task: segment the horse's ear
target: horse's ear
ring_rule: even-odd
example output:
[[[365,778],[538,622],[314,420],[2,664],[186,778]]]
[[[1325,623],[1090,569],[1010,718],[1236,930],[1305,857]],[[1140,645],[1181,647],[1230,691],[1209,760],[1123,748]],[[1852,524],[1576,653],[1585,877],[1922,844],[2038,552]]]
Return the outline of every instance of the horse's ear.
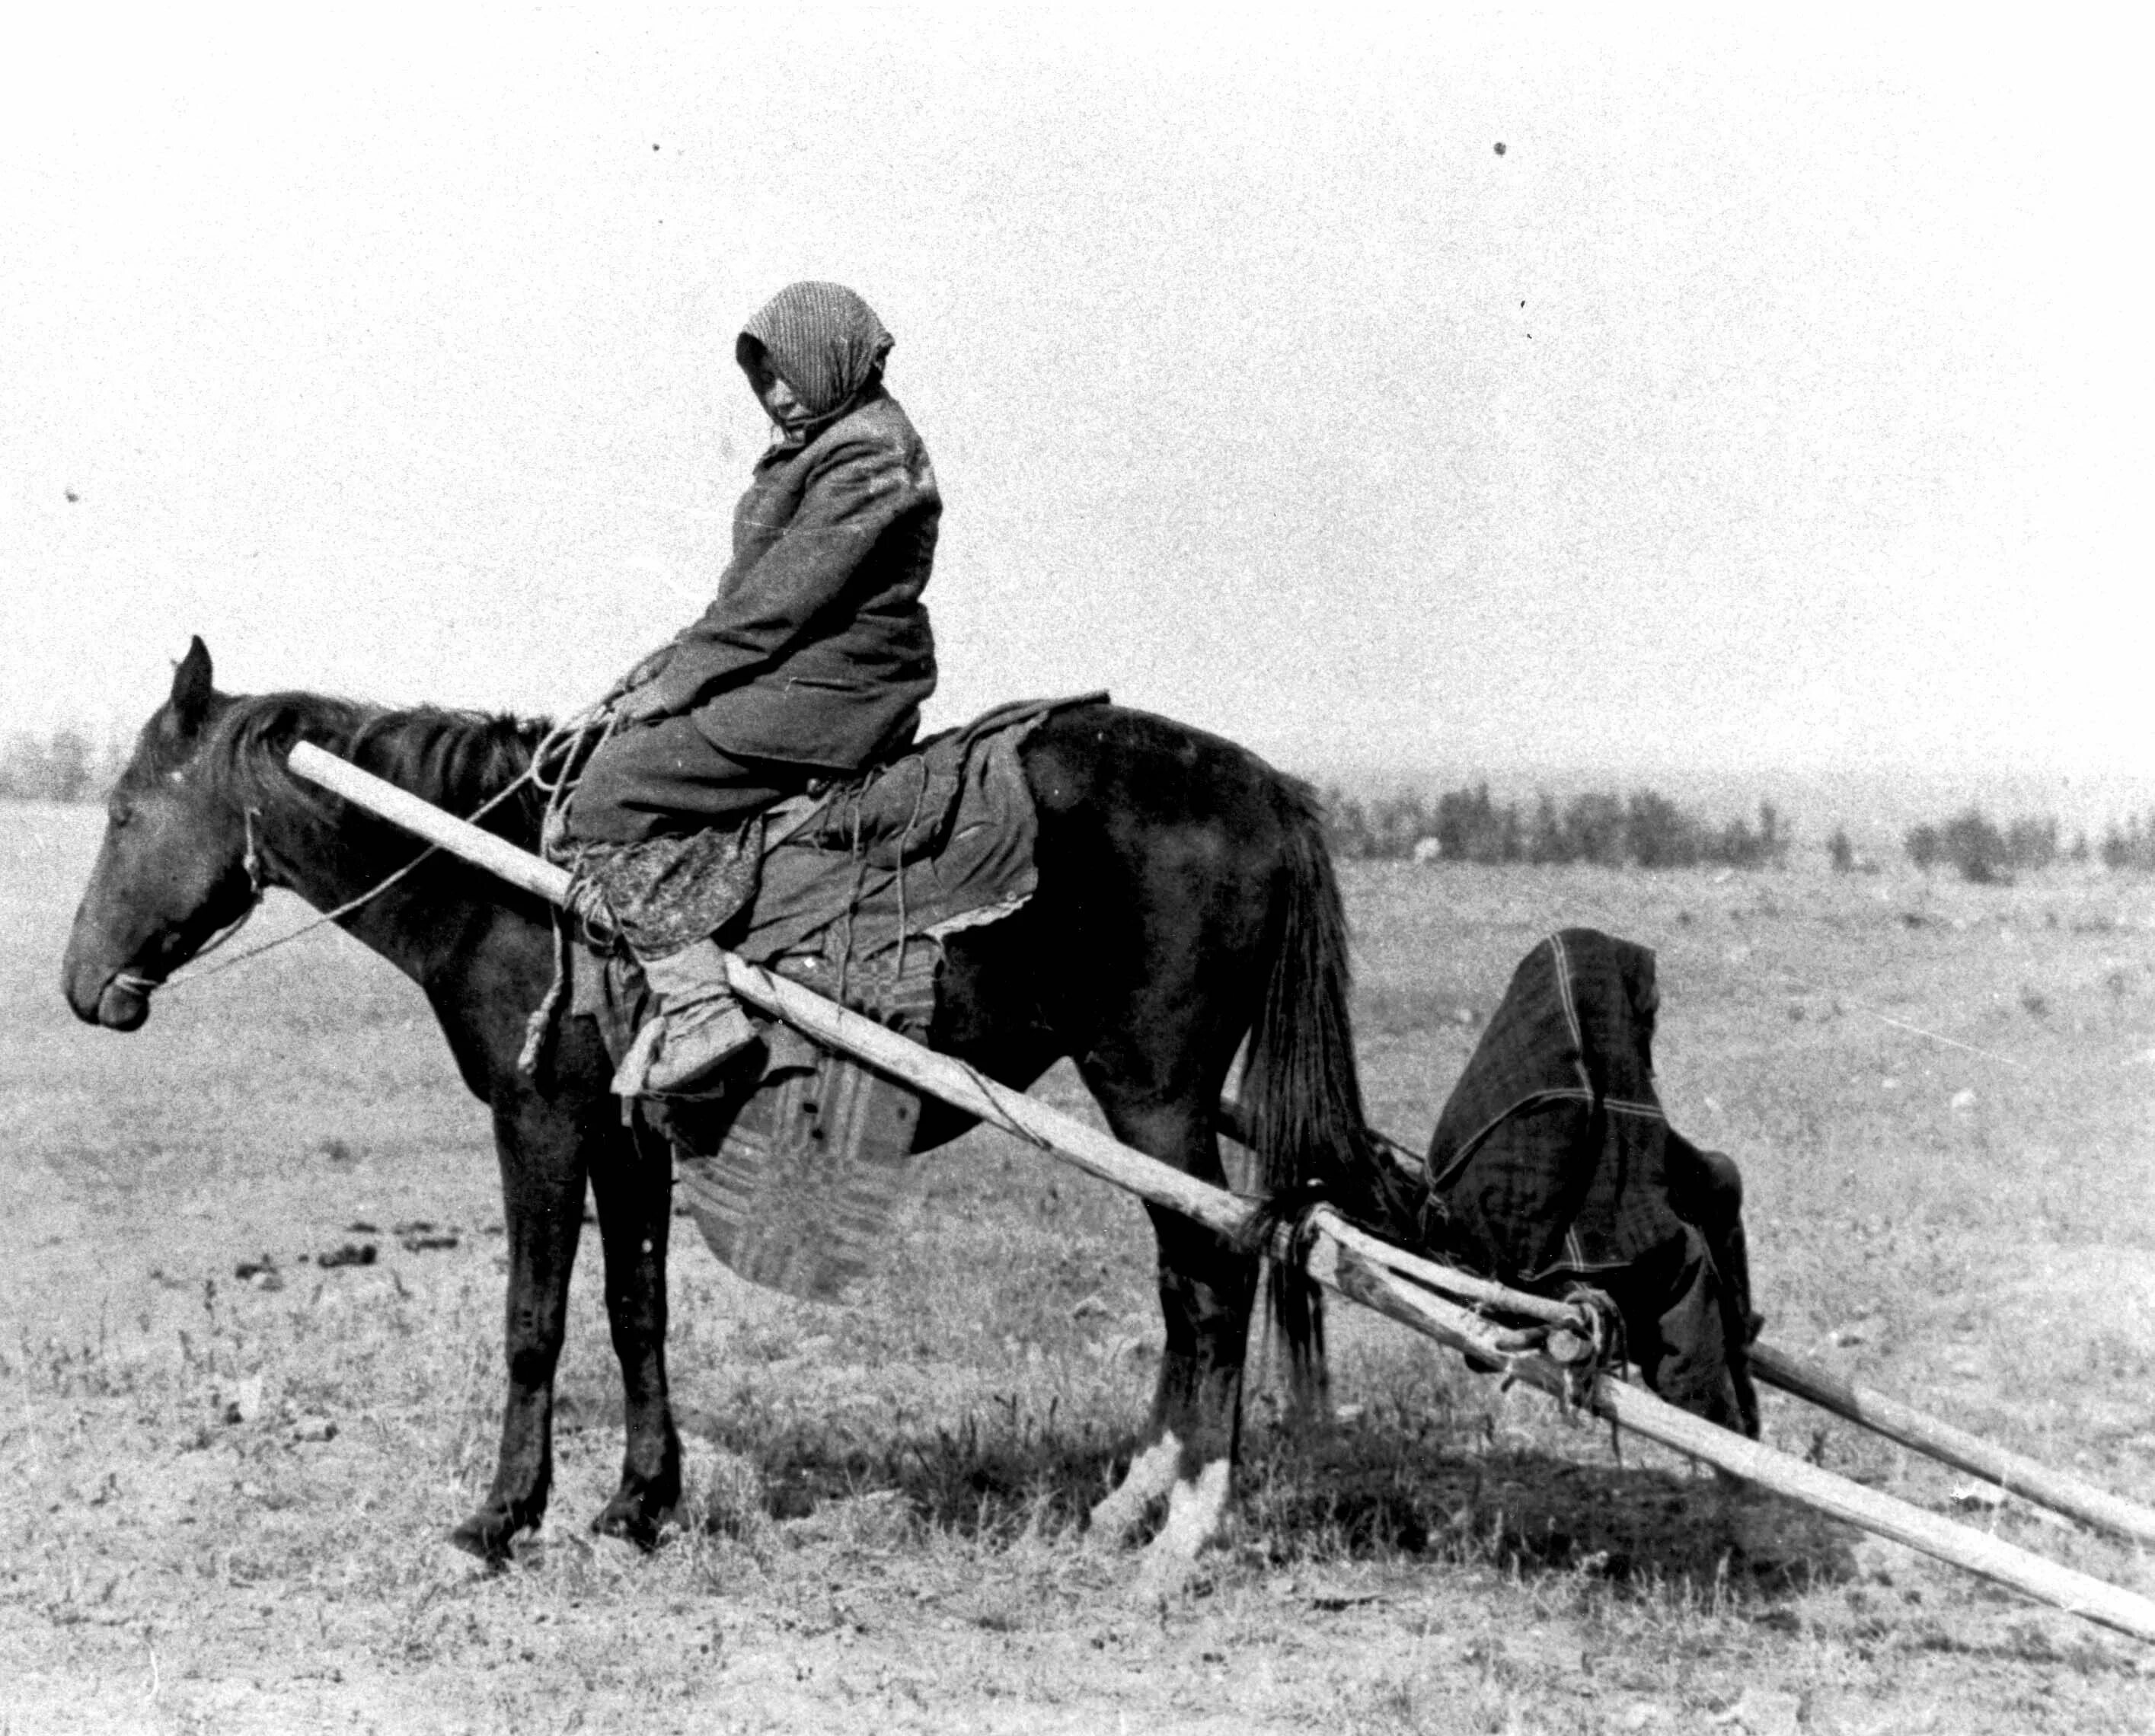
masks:
[[[212,691],[212,669],[210,654],[200,636],[194,636],[187,653],[176,668],[168,706],[169,718],[182,735],[194,735],[207,717]]]

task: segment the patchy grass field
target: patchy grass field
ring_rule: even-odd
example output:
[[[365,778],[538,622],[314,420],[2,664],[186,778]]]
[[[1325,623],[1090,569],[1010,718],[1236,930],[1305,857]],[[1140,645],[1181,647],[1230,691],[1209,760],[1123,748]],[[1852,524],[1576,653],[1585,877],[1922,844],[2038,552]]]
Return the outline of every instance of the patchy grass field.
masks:
[[[1077,1534],[1139,1419],[1156,1342],[1149,1235],[1133,1201],[985,1134],[920,1163],[917,1203],[870,1306],[840,1314],[738,1286],[678,1223],[673,1367],[691,1446],[692,1498],[681,1535],[649,1559],[583,1531],[612,1488],[620,1447],[615,1382],[588,1248],[566,1367],[555,1517],[510,1572],[491,1577],[443,1542],[490,1471],[499,1385],[500,1236],[489,1139],[414,991],[340,935],[321,933],[161,1004],[146,1031],[125,1038],[74,1026],[54,986],[64,928],[95,841],[94,814],[23,808],[0,827],[0,995],[12,1039],[0,1063],[8,1142],[0,1180],[0,1731],[678,1730],[2097,1731],[2155,1728],[2155,1654],[1779,1504],[1730,1501],[1682,1463],[1464,1374],[1429,1344],[1369,1317],[1334,1314],[1339,1428],[1308,1450],[1286,1444],[1257,1393],[1232,1537],[1194,1594],[1161,1608],[1134,1599],[1132,1559],[1096,1559]],[[1660,949],[1664,1093],[1678,1125],[1743,1161],[1768,1334],[2001,1441],[2145,1498],[2155,1496],[2155,886],[2090,874],[1999,888],[1797,872],[1729,877],[1364,866],[1353,870],[1364,1069],[1380,1125],[1419,1143],[1518,958],[1548,927],[1589,922]],[[1771,1395],[1769,1438],[1925,1504],[1948,1507],[1960,1480]],[[1970,1520],[2124,1585],[2155,1592],[2155,1562],[2010,1503]]]

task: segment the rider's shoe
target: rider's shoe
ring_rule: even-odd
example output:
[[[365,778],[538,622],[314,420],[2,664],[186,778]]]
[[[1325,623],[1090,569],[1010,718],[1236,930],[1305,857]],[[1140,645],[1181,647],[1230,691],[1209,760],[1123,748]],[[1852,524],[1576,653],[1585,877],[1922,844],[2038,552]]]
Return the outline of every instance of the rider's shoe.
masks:
[[[657,1008],[625,1057],[613,1083],[616,1091],[625,1097],[686,1095],[714,1083],[714,1075],[756,1042],[759,1035],[729,987],[720,949],[708,938],[668,954],[639,957]]]

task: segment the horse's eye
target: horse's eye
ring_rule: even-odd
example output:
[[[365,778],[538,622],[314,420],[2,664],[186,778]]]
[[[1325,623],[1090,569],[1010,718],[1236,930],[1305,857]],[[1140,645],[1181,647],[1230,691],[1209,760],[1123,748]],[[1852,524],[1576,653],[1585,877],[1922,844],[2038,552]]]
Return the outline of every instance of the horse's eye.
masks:
[[[134,815],[131,808],[123,805],[115,805],[109,810],[109,823],[113,829],[120,829],[129,824]]]

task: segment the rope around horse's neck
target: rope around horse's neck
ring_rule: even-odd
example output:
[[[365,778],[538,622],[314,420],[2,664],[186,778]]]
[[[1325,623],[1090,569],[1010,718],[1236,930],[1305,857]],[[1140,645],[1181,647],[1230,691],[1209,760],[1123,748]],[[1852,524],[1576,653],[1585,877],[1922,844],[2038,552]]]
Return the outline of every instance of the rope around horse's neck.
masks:
[[[190,970],[187,975],[154,981],[131,972],[116,973],[113,981],[142,995],[196,986],[353,914],[382,895],[442,850],[441,846],[431,845],[367,889],[286,933],[247,949],[202,970]],[[547,793],[549,813],[560,804],[571,783],[566,767],[576,741],[591,727],[601,708],[591,706],[544,735],[524,771],[463,818],[476,822],[528,783]],[[261,904],[264,889],[253,829],[253,809],[248,810],[248,855],[253,895],[246,909],[187,961],[192,965],[225,945],[248,923]],[[559,775],[550,780],[543,769],[548,759],[565,740],[571,745]],[[605,725],[610,735],[615,719],[609,713]]]

